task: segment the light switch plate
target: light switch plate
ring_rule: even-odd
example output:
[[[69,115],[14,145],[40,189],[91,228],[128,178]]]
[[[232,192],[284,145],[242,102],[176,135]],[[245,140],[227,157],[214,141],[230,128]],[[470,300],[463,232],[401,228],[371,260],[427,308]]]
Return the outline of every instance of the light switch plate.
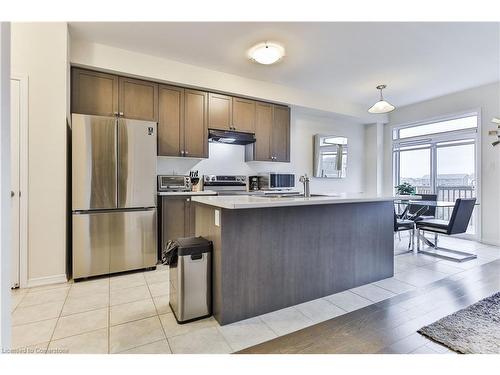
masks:
[[[220,211],[216,209],[215,211],[214,209],[214,220],[215,226],[220,227]]]

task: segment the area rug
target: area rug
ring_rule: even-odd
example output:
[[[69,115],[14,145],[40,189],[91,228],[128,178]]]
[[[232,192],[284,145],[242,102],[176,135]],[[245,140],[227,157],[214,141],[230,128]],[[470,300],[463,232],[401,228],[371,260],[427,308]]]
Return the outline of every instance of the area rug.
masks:
[[[419,333],[435,341],[444,345],[454,351],[459,353],[470,354],[500,354],[500,292],[499,292],[472,305],[464,309],[458,311],[420,329]]]

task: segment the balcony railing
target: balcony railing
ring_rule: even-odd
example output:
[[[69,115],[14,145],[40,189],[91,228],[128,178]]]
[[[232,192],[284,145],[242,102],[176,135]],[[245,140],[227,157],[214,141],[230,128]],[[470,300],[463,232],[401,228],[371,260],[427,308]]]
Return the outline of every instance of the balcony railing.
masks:
[[[476,197],[476,191],[475,186],[461,185],[455,186],[437,186],[437,201],[445,201],[454,202],[458,198],[471,198]],[[452,207],[438,207],[436,210],[436,219],[449,220],[453,209]],[[431,186],[416,186],[416,194],[433,194]],[[467,233],[475,233],[475,214],[473,214],[470,221]]]

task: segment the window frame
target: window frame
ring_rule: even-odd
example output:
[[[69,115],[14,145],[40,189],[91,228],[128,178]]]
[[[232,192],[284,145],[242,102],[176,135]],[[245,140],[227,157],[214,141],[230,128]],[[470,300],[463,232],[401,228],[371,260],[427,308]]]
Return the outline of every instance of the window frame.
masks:
[[[429,118],[419,121],[393,125],[391,128],[393,179],[393,186],[400,184],[400,152],[404,152],[401,147],[418,147],[430,144],[430,181],[432,192],[436,194],[437,170],[437,149],[457,145],[442,145],[438,146],[439,143],[446,142],[474,139],[474,141],[466,142],[466,144],[475,144],[475,159],[476,199],[479,204],[481,201],[481,108],[480,108]],[[399,134],[400,129],[436,123],[446,121],[458,119],[472,116],[477,116],[477,127],[422,135],[400,139]],[[477,227],[475,235],[467,234],[460,235],[460,237],[472,239],[476,240],[481,238],[481,205],[476,207],[477,213]]]

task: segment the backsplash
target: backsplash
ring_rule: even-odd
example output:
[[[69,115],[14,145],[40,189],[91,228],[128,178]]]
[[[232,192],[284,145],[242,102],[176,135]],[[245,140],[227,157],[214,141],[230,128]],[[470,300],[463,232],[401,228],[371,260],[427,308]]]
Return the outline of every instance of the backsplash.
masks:
[[[245,162],[245,146],[219,143],[213,143],[209,142],[209,158],[205,159],[165,157],[158,157],[157,170],[159,174],[188,174],[192,170],[198,170],[201,175],[207,174],[246,175],[253,175],[262,172],[276,171],[287,172],[293,172],[290,163],[258,162]]]

